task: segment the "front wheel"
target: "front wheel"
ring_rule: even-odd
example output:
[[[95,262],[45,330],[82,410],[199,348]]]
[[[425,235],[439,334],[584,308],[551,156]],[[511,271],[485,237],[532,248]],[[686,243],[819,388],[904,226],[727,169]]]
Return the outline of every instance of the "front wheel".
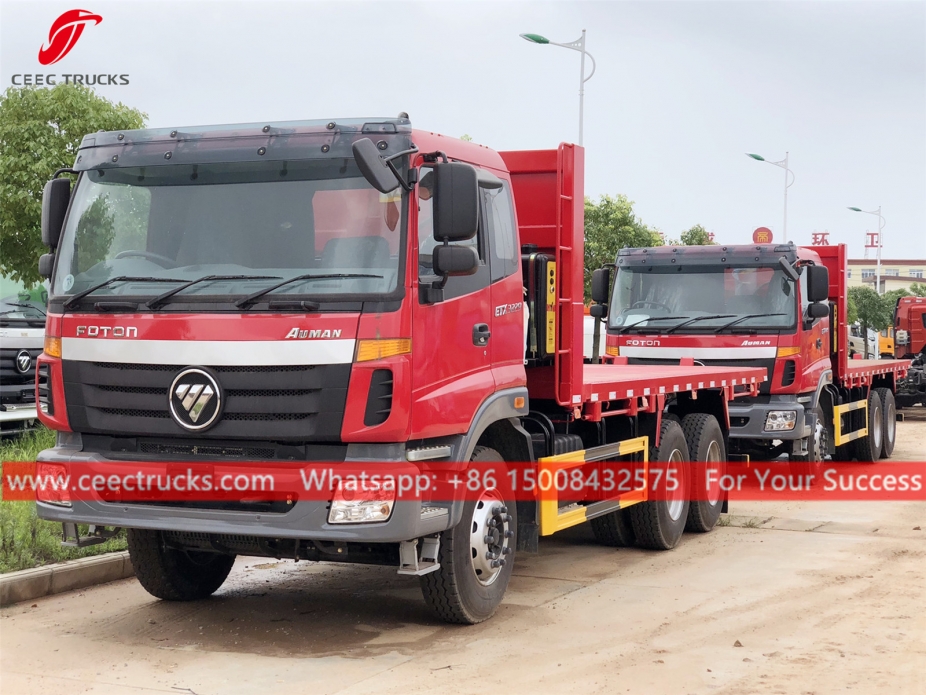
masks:
[[[159,531],[136,529],[127,529],[127,543],[130,556],[137,579],[148,593],[160,599],[175,601],[188,601],[206,598],[216,591],[224,582],[230,572],[236,556],[209,552],[180,550],[168,547]]]
[[[491,617],[503,598],[513,570],[514,550],[516,544],[517,514],[514,500],[500,489],[494,487],[483,489],[476,498],[465,502],[461,522],[440,535],[439,569],[419,577],[424,599],[438,617],[447,622],[462,624],[476,624]],[[499,480],[507,480],[502,457],[493,449],[477,446],[471,459],[475,463],[497,463],[495,477]]]

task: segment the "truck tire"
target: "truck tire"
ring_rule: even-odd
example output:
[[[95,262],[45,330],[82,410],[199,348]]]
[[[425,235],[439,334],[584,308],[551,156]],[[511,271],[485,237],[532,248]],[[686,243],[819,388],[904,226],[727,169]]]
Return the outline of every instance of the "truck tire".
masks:
[[[888,388],[882,387],[874,389],[881,401],[883,422],[882,433],[882,444],[880,458],[885,459],[890,458],[894,449],[896,438],[896,405],[893,392]]]
[[[883,440],[883,414],[880,396],[875,389],[870,389],[867,404],[867,418],[868,436],[853,441],[855,456],[859,462],[877,462],[880,458]]]
[[[593,533],[597,542],[603,545],[613,547],[629,547],[634,545],[635,539],[632,524],[629,517],[629,509],[621,509],[602,516],[594,518],[590,521]]]
[[[802,481],[809,479],[811,486],[819,484],[823,481],[824,464],[829,442],[830,432],[827,426],[822,408],[818,405],[811,411],[815,417],[811,436],[807,448],[808,452],[807,456],[789,458],[789,471],[794,476],[801,476]]]
[[[635,504],[628,509],[637,545],[643,548],[665,550],[675,547],[681,539],[687,521],[689,504],[690,477],[688,467],[683,463],[690,460],[688,446],[681,426],[675,420],[665,419],[662,423],[660,434],[660,445],[651,449],[650,461],[676,464],[666,469],[666,473],[662,477],[662,484],[666,499],[656,500]],[[667,480],[669,470],[674,470],[678,485],[674,491],[669,491]]]
[[[235,556],[209,552],[185,551],[167,547],[160,531],[136,529],[127,529],[128,549],[136,576],[144,589],[151,595],[161,599],[173,601],[189,601],[203,599],[214,593],[225,581],[235,561]]]
[[[713,463],[718,470],[715,483],[709,491],[706,487],[706,479],[699,476],[706,474],[706,466],[697,466],[698,476],[691,475],[691,496],[685,528],[687,532],[705,533],[710,531],[718,521],[723,507],[724,496],[720,486],[720,478],[726,471],[726,454],[723,433],[717,419],[712,415],[704,413],[691,413],[683,418],[681,424],[692,461],[699,463]]]
[[[450,623],[475,624],[491,617],[503,598],[513,570],[514,550],[516,546],[517,514],[513,496],[498,488],[482,489],[477,498],[464,502],[462,519],[459,524],[441,534],[438,556],[439,569],[419,577],[425,601],[440,619]],[[495,479],[504,484],[508,477],[503,458],[493,449],[477,445],[471,458],[471,462],[496,463],[494,474]],[[485,555],[490,552],[497,556],[502,565],[494,567]]]

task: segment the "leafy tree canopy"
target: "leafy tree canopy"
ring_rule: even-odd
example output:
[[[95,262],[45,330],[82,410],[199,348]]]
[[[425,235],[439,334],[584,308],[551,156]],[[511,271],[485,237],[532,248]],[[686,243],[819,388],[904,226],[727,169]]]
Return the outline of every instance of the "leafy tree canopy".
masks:
[[[73,165],[79,144],[84,135],[101,130],[125,130],[143,128],[147,114],[120,103],[114,103],[97,95],[90,88],[73,84],[59,84],[53,88],[11,87],[0,97],[0,273],[31,286],[41,280],[37,268],[38,258],[45,251],[40,235],[41,199],[44,186],[57,169]]]
[[[633,212],[633,202],[623,195],[612,196],[602,195],[597,202],[587,198],[585,202],[585,299],[590,302],[591,292],[591,276],[593,271],[607,264],[614,264],[619,249],[627,247],[643,247],[662,246],[663,242],[658,231],[645,225]]]
[[[712,241],[709,234],[705,228],[698,224],[682,233],[680,238],[681,244],[690,246],[697,245],[714,245],[715,242]]]

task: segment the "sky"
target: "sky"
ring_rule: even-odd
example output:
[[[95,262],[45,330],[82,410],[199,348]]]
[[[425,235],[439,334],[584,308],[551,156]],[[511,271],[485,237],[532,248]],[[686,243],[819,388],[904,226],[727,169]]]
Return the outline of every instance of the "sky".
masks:
[[[788,191],[787,238],[801,244],[811,244],[813,232],[829,231],[829,243],[848,243],[850,257],[862,258],[867,230],[877,230],[878,216],[850,212],[847,206],[881,210],[885,219],[882,258],[926,259],[926,1],[774,1],[478,2],[271,2],[100,0],[0,2],[0,81],[5,89],[25,74],[126,74],[129,84],[96,87],[98,94],[146,111],[151,127],[409,114],[414,127],[472,139],[497,150],[555,148],[561,141],[578,142],[580,53],[557,46],[531,44],[518,34],[536,33],[565,44],[587,32],[587,50],[598,66],[585,85],[586,196],[626,194],[641,220],[672,238],[699,223],[723,243],[749,243],[755,228],[765,225],[782,241],[785,170],[744,156],[753,151],[772,161],[788,158],[795,181]],[[57,65],[41,66],[37,55],[56,16],[76,6],[102,16],[101,24],[87,26],[72,50]]]

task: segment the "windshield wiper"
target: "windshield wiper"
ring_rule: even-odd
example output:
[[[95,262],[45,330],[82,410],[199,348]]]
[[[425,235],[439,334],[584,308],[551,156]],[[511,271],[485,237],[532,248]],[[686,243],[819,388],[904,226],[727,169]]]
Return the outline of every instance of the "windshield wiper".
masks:
[[[124,276],[117,276],[100,283],[74,295],[62,305],[66,309],[73,308],[82,299],[90,294],[111,284],[117,282],[175,282],[184,283],[183,279],[148,277]]]
[[[716,330],[717,333],[721,332],[745,320],[753,318],[777,316],[783,316],[787,314],[780,313],[764,313],[747,315],[740,317],[735,320],[724,325]]]
[[[32,309],[39,312],[45,317],[47,313],[35,305],[22,303],[12,302],[3,302],[4,305],[23,308]],[[4,315],[15,312],[15,310],[10,310],[1,312],[0,311],[0,315]]]
[[[708,315],[695,317],[674,326],[667,330],[665,334],[669,334],[685,326],[698,321],[710,319],[729,318],[736,315],[729,315]]]
[[[186,289],[200,283],[212,281],[225,280],[245,280],[268,279],[281,279],[280,276],[270,276],[242,275],[208,275],[188,282],[161,294],[145,303],[145,307],[149,309],[154,309],[161,305],[165,300]]]
[[[262,296],[287,285],[298,282],[325,279],[352,278],[382,278],[385,276],[374,274],[365,274],[343,273],[341,274],[306,274],[294,277],[265,289],[256,292],[235,302],[235,306],[239,308],[244,308],[249,306]]]
[[[688,316],[665,316],[663,317],[648,317],[640,320],[632,324],[629,324],[622,327],[616,332],[618,336],[628,329],[649,321],[657,320],[688,319]]]

